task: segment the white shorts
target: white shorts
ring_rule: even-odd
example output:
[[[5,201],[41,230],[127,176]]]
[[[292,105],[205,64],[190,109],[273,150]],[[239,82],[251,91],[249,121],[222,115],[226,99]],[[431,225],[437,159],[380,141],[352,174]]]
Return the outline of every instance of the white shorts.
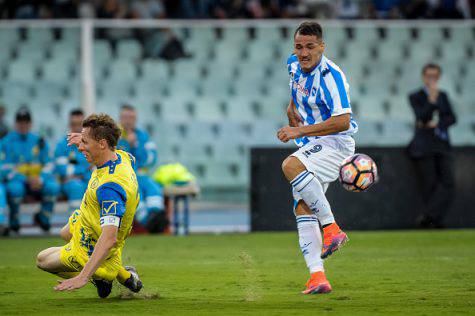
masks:
[[[350,135],[330,135],[317,139],[313,140],[302,147],[291,155],[299,159],[309,172],[311,172],[319,181],[322,185],[325,193],[329,184],[337,179],[338,179],[339,168],[343,160],[349,156],[353,155],[355,151],[355,141]],[[297,191],[293,190],[294,201],[298,201],[302,198]]]

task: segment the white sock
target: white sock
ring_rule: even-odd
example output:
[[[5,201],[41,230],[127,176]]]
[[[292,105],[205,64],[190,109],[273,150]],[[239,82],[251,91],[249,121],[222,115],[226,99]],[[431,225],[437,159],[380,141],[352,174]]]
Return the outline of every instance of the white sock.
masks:
[[[317,219],[315,215],[300,215],[296,216],[300,247],[310,273],[313,273],[319,271],[324,271],[323,260],[320,256],[321,256],[322,244],[322,238],[319,226]]]
[[[290,183],[295,190],[300,194],[302,198],[310,209],[315,213],[319,221],[322,226],[333,223],[335,220],[328,201],[324,193],[323,188],[319,181],[313,175],[313,174],[307,171],[304,171],[294,178]]]

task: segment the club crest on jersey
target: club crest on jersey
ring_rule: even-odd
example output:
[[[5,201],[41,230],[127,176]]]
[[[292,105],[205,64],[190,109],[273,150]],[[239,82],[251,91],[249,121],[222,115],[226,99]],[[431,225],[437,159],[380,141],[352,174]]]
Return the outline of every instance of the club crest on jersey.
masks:
[[[103,201],[102,203],[101,212],[101,216],[111,215],[115,215],[117,214],[117,210],[116,207],[118,203],[117,201]]]

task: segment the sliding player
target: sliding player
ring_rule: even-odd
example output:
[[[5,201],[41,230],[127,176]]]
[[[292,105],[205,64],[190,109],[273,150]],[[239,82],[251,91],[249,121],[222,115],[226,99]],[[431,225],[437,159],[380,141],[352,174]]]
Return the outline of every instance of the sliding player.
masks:
[[[323,260],[337,250],[349,239],[336,223],[329,203],[325,196],[325,192],[329,184],[337,179],[340,163],[355,152],[355,143],[351,135],[357,131],[357,125],[352,117],[346,77],[338,66],[324,56],[323,30],[317,22],[303,22],[296,30],[294,36],[294,53],[289,57],[287,66],[290,77],[291,99],[287,110],[289,124],[278,131],[277,136],[283,143],[293,139],[300,149],[285,159],[282,165],[283,172],[293,189],[295,212],[301,249],[311,274],[304,294],[326,293],[331,291],[331,287],[324,273]],[[322,242],[319,224],[321,225],[324,234]]]
[[[103,298],[110,294],[113,280],[117,278],[120,282],[136,293],[143,285],[134,269],[125,270],[122,266],[122,251],[125,241],[132,227],[132,223],[139,200],[138,185],[134,169],[134,157],[123,151],[116,150],[117,143],[120,137],[121,131],[113,119],[104,114],[97,115],[93,114],[84,120],[82,134],[72,134],[68,140],[70,145],[78,145],[79,151],[84,154],[88,162],[96,167],[91,176],[79,210],[74,211],[70,218],[67,226],[61,232],[62,237],[71,241],[63,247],[51,247],[40,252],[37,257],[37,266],[41,269],[68,279],[63,281],[54,288],[58,291],[69,291],[84,287],[90,279],[97,288],[99,296]]]

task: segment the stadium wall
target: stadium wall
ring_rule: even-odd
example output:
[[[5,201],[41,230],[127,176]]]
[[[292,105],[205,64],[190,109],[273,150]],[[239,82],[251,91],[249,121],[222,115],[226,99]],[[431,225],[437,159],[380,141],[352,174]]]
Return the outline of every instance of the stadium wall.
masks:
[[[345,229],[360,230],[405,229],[416,228],[415,219],[422,204],[419,193],[414,167],[406,152],[405,148],[375,148],[366,147],[358,148],[357,152],[368,154],[375,160],[378,166],[381,180],[367,192],[355,193],[345,191],[338,182],[332,183],[327,192],[327,196],[332,206],[336,219]],[[251,219],[251,231],[269,231],[292,230],[296,228],[294,216],[292,210],[292,198],[290,186],[281,172],[281,163],[287,156],[293,152],[293,148],[252,148],[251,153],[251,189],[250,193]],[[447,227],[454,228],[475,227],[475,196],[473,189],[473,182],[475,178],[475,170],[472,165],[475,160],[475,147],[456,147],[454,151],[456,181],[455,200],[452,208],[447,214],[444,223]]]

